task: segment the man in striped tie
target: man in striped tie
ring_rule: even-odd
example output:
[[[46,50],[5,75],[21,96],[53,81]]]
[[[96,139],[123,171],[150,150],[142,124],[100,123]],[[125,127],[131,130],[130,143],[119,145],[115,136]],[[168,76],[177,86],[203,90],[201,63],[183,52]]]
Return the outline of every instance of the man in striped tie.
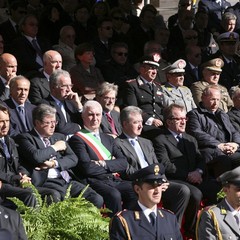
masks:
[[[30,132],[19,135],[16,140],[19,145],[19,151],[22,158],[23,164],[31,174],[32,182],[35,186],[41,188],[41,195],[49,195],[49,189],[51,189],[52,201],[59,201],[64,199],[66,192],[71,183],[70,197],[77,197],[86,186],[77,180],[71,169],[77,165],[77,157],[65,140],[65,136],[59,133],[55,133],[55,127],[57,123],[56,118],[56,109],[45,104],[39,104],[33,111],[33,119],[34,127]],[[102,197],[99,195],[89,187],[82,195],[96,206],[100,208],[103,204]],[[82,179],[79,175],[78,177]]]

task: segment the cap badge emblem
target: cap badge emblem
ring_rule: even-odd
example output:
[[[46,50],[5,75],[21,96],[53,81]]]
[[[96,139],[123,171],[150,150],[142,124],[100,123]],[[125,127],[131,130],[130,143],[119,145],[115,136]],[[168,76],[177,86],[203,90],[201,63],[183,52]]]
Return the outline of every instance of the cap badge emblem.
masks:
[[[157,164],[154,168],[154,175],[158,176],[157,175],[159,174],[160,169],[158,165]]]

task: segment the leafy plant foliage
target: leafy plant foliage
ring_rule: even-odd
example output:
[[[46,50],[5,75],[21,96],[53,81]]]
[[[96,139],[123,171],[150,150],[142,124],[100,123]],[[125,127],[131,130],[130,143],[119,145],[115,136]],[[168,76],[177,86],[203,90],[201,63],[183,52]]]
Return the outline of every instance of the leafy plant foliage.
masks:
[[[108,240],[108,232],[109,218],[104,218],[99,210],[91,203],[82,197],[83,192],[78,198],[70,198],[70,186],[68,190],[64,201],[59,202],[48,205],[46,204],[46,200],[42,200],[40,195],[35,187],[28,184],[24,186],[32,188],[37,200],[37,206],[34,208],[26,207],[18,198],[10,198],[18,207],[18,210],[21,214],[27,234],[29,240]]]

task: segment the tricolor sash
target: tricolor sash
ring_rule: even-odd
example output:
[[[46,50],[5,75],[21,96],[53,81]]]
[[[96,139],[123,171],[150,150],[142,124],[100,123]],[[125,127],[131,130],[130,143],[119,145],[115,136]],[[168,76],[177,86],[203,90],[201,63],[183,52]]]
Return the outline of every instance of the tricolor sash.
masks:
[[[78,132],[74,134],[78,136],[82,139],[88,144],[97,156],[98,158],[98,160],[111,160],[112,158],[112,156],[108,149],[101,143],[101,141],[94,136],[93,135],[92,133],[85,129],[82,129]]]

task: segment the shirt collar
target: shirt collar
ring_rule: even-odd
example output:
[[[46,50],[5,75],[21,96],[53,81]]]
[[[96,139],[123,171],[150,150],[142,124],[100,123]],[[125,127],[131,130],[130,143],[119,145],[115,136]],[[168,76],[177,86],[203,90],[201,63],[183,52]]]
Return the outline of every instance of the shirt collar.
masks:
[[[16,107],[17,108],[21,106],[24,107],[24,104],[19,105],[11,96],[11,98]]]
[[[149,221],[150,219],[149,218],[149,214],[152,212],[154,212],[157,217],[157,209],[156,205],[155,208],[151,209],[148,208],[138,201],[138,203],[144,214]]]

